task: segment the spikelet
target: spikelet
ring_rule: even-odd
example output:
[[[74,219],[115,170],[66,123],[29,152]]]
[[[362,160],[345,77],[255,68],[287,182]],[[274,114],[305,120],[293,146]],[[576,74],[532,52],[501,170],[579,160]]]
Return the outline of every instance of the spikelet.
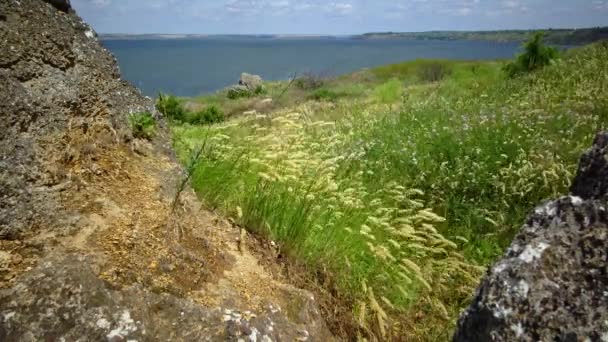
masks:
[[[390,308],[394,310],[395,310],[395,306],[390,302],[390,300],[383,296],[380,297],[383,302]]]
[[[407,258],[402,258],[401,260],[402,264],[414,273],[421,275],[421,270],[419,266],[415,263]]]
[[[367,309],[367,305],[365,302],[361,301],[360,300],[358,307],[359,307],[359,311],[357,317],[357,322],[361,327],[366,328],[366,319]]]
[[[386,336],[386,329],[388,324],[387,320],[388,316],[379,304],[375,298],[374,293],[371,287],[368,290],[368,298],[370,303],[370,307],[376,314],[377,322],[381,332],[382,337]]]

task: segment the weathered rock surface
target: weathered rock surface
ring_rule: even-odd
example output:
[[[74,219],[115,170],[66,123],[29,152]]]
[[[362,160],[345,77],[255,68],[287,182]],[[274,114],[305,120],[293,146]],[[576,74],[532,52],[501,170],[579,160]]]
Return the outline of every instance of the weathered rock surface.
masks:
[[[71,255],[63,258],[51,258],[43,262],[12,289],[0,292],[0,300],[2,311],[2,320],[0,324],[0,341],[105,341],[235,341],[239,339],[250,341],[269,341],[274,340],[295,341],[314,333],[287,319],[286,314],[270,303],[255,312],[219,308],[206,309],[196,303],[163,293],[154,293],[137,284],[119,290],[111,289],[97,277],[89,265],[93,261],[88,257]],[[304,306],[298,310],[305,312],[311,308]]]
[[[262,86],[262,82],[263,82],[262,78],[258,75],[254,75],[246,73],[242,73],[240,77],[239,82],[238,84],[247,88],[247,90],[251,91],[252,92],[256,90],[259,86]]]
[[[479,287],[478,292],[470,307],[461,317],[454,340],[458,342],[493,341],[608,341],[608,188],[608,134],[599,134],[593,146],[581,159],[578,172],[569,196],[543,204],[534,210],[502,259],[491,268]]]
[[[577,175],[573,182],[571,189],[572,194],[587,199],[606,199],[608,195],[608,134],[600,134],[597,137],[592,148],[583,155],[580,161]]]
[[[98,43],[96,33],[72,11],[67,0],[2,0],[0,9],[0,341],[109,341],[294,340],[306,337],[317,340],[331,339],[310,293],[286,285],[266,271],[248,248],[238,249],[235,242],[240,231],[219,216],[201,209],[192,191],[188,190],[176,197],[177,185],[182,177],[181,169],[171,154],[166,132],[160,121],[159,135],[151,142],[133,139],[128,123],[128,114],[148,111],[157,115],[152,101],[121,79],[115,59]]]

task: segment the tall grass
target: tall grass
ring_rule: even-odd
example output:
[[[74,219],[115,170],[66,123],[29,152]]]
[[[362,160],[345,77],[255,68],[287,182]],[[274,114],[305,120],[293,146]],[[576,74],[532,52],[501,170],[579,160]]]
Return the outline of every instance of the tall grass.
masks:
[[[453,321],[471,293],[484,267],[499,255],[527,213],[538,201],[565,193],[579,155],[597,130],[606,126],[608,115],[608,49],[598,44],[575,52],[541,71],[515,79],[500,77],[500,63],[451,63],[450,71],[440,83],[409,86],[396,109],[382,104],[394,101],[397,91],[402,92],[403,76],[379,86],[369,99],[341,101],[327,108],[305,103],[270,115],[244,117],[212,127],[175,126],[176,147],[183,161],[204,142],[203,156],[193,175],[193,185],[204,200],[238,219],[243,225],[278,242],[282,251],[306,263],[314,272],[322,272],[342,295],[348,298],[364,336],[381,339],[402,338],[434,340],[447,338]],[[417,72],[404,67],[408,74]],[[330,122],[318,118],[335,118]]]

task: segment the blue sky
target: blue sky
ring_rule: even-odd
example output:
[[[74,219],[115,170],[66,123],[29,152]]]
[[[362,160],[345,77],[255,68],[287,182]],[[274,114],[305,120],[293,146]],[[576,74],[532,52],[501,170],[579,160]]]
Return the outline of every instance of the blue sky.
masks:
[[[309,0],[72,0],[73,5],[81,16],[100,33],[148,33],[249,34],[347,34],[383,31],[473,30],[528,28],[608,26],[608,0],[339,0],[335,1]]]

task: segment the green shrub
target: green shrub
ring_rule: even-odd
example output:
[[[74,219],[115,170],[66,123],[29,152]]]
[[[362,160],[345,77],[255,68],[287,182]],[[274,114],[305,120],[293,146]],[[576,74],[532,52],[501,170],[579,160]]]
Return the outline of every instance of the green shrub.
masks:
[[[387,104],[397,102],[401,98],[402,92],[402,85],[400,81],[396,79],[393,79],[377,87],[374,92],[375,96],[379,102]]]
[[[209,124],[218,123],[224,121],[225,117],[223,113],[220,108],[214,105],[212,105],[202,110],[194,113],[189,116],[187,121],[192,124]]]
[[[248,89],[240,87],[234,87],[227,90],[227,98],[233,100],[246,97],[251,97],[251,93]]]
[[[432,62],[434,63],[426,64],[421,66],[419,71],[418,76],[421,81],[428,82],[436,82],[441,81],[444,77],[448,75],[450,71],[447,66],[438,62]]]
[[[265,86],[259,85],[255,88],[254,93],[256,95],[263,95],[267,93]]]
[[[309,99],[313,99],[319,101],[334,101],[338,99],[338,98],[342,95],[336,92],[325,88],[320,88],[322,89],[318,89],[308,96]]]
[[[154,118],[151,113],[147,112],[143,112],[141,113],[131,114],[129,117],[129,124],[132,130],[133,136],[137,138],[147,139],[151,139],[154,135],[156,131],[156,122]]]
[[[241,86],[229,88],[226,94],[227,98],[233,100],[241,98],[247,98],[265,94],[267,93],[266,89],[263,85],[259,85],[252,91],[245,87]]]
[[[312,90],[320,88],[324,85],[324,81],[322,77],[311,73],[306,73],[300,77],[295,80],[295,84],[297,88],[304,90]]]
[[[169,119],[179,121],[184,121],[186,112],[179,100],[175,96],[159,94],[159,97],[156,104],[156,108]]]
[[[558,56],[558,51],[552,47],[544,45],[543,41],[544,33],[538,32],[523,46],[524,52],[517,57],[516,60],[505,65],[504,70],[509,77],[514,77],[520,74],[531,72],[550,64],[552,60],[556,59]]]

